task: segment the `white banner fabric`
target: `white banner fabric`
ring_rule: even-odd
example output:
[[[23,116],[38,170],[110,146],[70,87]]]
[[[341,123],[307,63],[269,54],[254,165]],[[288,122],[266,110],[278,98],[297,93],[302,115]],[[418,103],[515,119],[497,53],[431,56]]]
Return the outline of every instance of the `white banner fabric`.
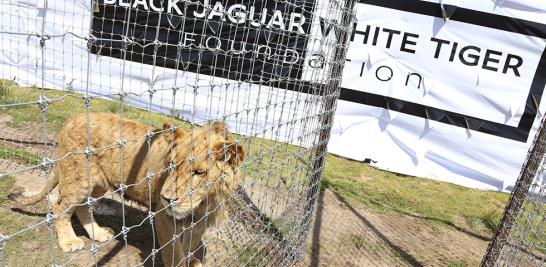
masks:
[[[536,104],[541,103],[545,74],[541,73],[546,43],[544,39],[546,4],[533,1],[372,1],[360,0],[343,79],[341,98],[336,114],[329,147],[330,152],[357,160],[371,160],[375,167],[404,174],[431,178],[474,188],[509,191],[514,184],[544,112],[543,106],[536,113]]]

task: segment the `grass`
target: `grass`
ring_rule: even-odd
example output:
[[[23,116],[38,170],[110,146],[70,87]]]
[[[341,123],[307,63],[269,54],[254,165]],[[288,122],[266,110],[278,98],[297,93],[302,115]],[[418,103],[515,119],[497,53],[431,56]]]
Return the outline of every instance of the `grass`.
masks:
[[[355,234],[349,234],[342,236],[340,239],[340,243],[342,247],[360,249],[364,247],[366,243],[366,239],[361,235]]]
[[[62,101],[53,102],[47,105],[46,114],[47,122],[46,124],[49,131],[58,132],[66,120],[74,114],[85,111],[85,100],[82,99],[80,94],[65,91],[51,90],[43,90],[33,87],[23,87],[15,85],[3,79],[0,83],[0,104],[19,103],[37,103],[42,93],[50,100],[58,99],[64,96]],[[37,104],[0,109],[2,113],[10,116],[12,120],[9,122],[10,126],[17,127],[21,127],[25,125],[42,123],[42,114]],[[156,113],[149,113],[148,111],[131,107],[123,106],[125,117],[141,121],[146,123],[151,122],[151,125],[158,128],[162,127],[164,122],[171,122],[178,126],[186,128],[190,125],[180,121],[174,120],[167,116]],[[92,98],[90,112],[117,112],[121,110],[119,102],[98,98]],[[1,91],[7,91],[3,95]]]
[[[467,266],[467,264],[461,261],[457,260],[450,260],[447,265],[449,267],[462,267]]]
[[[283,220],[283,218],[278,218],[271,221],[272,226],[279,231],[283,235],[281,236],[287,237],[292,234],[294,233],[298,233],[299,229],[299,222],[289,221]]]
[[[529,227],[527,228],[520,227],[512,229],[511,234],[512,235],[511,240],[516,243],[517,246],[528,247],[532,244],[534,245],[533,249],[539,254],[546,255],[546,246],[545,242],[546,238],[546,219],[539,215],[545,214],[546,208],[544,205],[540,206],[535,202],[525,201],[522,207],[523,213],[516,218],[516,224],[522,226],[522,225],[541,226],[543,231],[538,231]],[[536,212],[535,214],[531,214],[532,212]],[[542,204],[544,202],[538,202]]]
[[[43,266],[50,265],[51,253],[50,249],[42,249],[49,247],[51,240],[46,226],[38,226],[40,227],[23,232],[9,239],[5,247],[3,258],[0,258],[0,266]],[[0,234],[10,234],[41,221],[44,218],[37,216],[26,216],[26,215],[10,211],[8,206],[9,202],[6,196],[10,193],[15,183],[15,178],[11,176],[5,176],[0,179]],[[67,255],[63,255],[57,252],[56,255],[57,259],[65,261]],[[36,211],[36,209],[31,208],[32,213]]]
[[[22,150],[16,149],[0,144],[0,159],[12,160],[18,161],[22,161],[23,164],[30,165],[34,166],[39,164],[41,162],[41,158],[39,156],[29,152]]]
[[[269,261],[269,257],[267,254],[267,252],[250,246],[235,245],[234,247],[233,254],[237,260],[238,266],[263,266]]]
[[[12,83],[6,80],[0,80],[0,99],[1,99],[6,102],[11,98],[11,93]],[[0,103],[2,103],[1,101]]]
[[[8,200],[7,196],[10,192],[9,191],[13,186],[15,183],[15,178],[12,176],[6,176],[2,178],[0,178],[0,206],[3,206],[6,202],[7,204]]]

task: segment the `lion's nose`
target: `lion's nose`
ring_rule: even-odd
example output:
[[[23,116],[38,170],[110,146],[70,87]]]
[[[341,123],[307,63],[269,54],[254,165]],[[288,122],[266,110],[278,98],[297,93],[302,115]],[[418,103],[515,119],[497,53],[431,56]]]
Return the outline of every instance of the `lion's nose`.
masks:
[[[172,202],[170,201],[175,202],[180,198],[173,199],[162,196],[161,196],[163,199],[164,200],[168,203],[170,203]]]

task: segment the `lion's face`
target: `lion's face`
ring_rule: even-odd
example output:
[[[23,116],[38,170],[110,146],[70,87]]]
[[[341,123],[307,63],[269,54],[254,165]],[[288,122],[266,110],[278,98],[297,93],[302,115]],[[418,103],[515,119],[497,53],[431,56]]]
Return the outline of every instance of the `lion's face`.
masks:
[[[191,133],[175,134],[175,144],[173,148],[173,160],[177,165],[172,173],[166,180],[161,190],[161,201],[165,206],[174,203],[172,209],[166,209],[168,214],[179,220],[187,217],[202,203],[207,204],[207,210],[214,210],[219,201],[225,200],[238,185],[240,178],[236,168],[244,158],[244,153],[242,147],[235,143],[222,124],[212,124],[195,131],[192,138]]]

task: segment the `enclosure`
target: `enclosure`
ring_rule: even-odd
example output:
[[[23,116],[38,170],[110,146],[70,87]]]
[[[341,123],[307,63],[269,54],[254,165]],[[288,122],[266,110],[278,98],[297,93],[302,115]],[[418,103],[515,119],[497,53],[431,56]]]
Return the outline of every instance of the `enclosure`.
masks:
[[[0,99],[0,187],[2,194],[0,224],[0,265],[142,265],[151,266],[162,263],[161,253],[175,247],[175,242],[196,235],[194,228],[207,224],[208,217],[215,212],[228,211],[227,219],[207,228],[201,242],[186,249],[184,258],[166,265],[198,264],[243,266],[291,265],[302,256],[319,186],[331,121],[337,100],[353,5],[353,1],[251,1],[243,4],[233,1],[116,1],[3,1],[1,5],[1,45],[2,57]],[[37,204],[25,206],[6,198],[10,194],[16,200],[35,195],[51,181],[68,173],[55,169],[74,158],[83,159],[65,170],[73,169],[88,186],[80,203],[72,202],[62,208],[69,185],[54,190]],[[172,241],[160,242],[155,223],[164,213],[175,214],[176,202],[185,200],[212,203],[200,217],[195,208],[184,219],[184,225],[171,233]],[[143,175],[137,177],[123,165],[132,158],[131,149],[138,145],[144,151],[150,151],[141,165],[150,165],[158,157],[152,148],[157,136],[170,136],[170,161],[160,169],[147,168]],[[235,168],[240,182],[223,179],[232,172],[225,170],[219,178],[205,173],[203,182],[193,182],[196,171],[174,175],[183,165],[193,169],[193,163],[212,157],[216,153],[224,153],[218,159],[226,164],[234,157],[245,159]],[[84,248],[71,252],[62,251],[57,241],[61,234],[54,230],[64,214],[87,209],[92,222],[90,231],[74,218],[72,224],[77,236],[84,239]],[[95,166],[108,153],[118,154],[118,171],[110,171],[108,179],[121,179],[119,183],[109,185],[109,191],[97,196],[92,183],[97,177]],[[186,180],[184,194],[161,207],[153,200],[155,180],[173,177],[175,186],[180,186],[178,180]],[[61,129],[76,113],[85,131],[75,137],[81,145],[67,151],[64,147],[73,128]],[[198,133],[210,141],[213,135],[233,140],[219,151],[195,137]],[[236,189],[216,202],[208,198],[214,187],[228,184]],[[118,124],[98,124],[96,112],[115,114]],[[148,201],[131,200],[131,192],[146,186]],[[93,241],[101,227],[111,228],[113,235],[107,240]],[[147,128],[135,136],[124,129],[137,124]],[[229,130],[215,131],[205,125],[224,123]],[[185,158],[175,161],[173,156],[187,149],[193,151]],[[173,143],[180,133],[186,145],[175,148]],[[228,146],[240,147],[233,156],[228,154]],[[197,192],[205,195],[203,199],[195,200]],[[207,147],[198,153],[192,147]]]
[[[103,266],[186,266],[288,266],[296,264],[308,252],[321,244],[306,245],[316,204],[321,194],[321,181],[329,138],[340,90],[348,43],[354,28],[355,0],[255,0],[251,1],[135,0],[50,1],[46,0],[22,0],[0,2],[0,266]],[[483,266],[543,266],[546,260],[544,161],[545,130],[540,127],[501,221],[482,262]],[[66,179],[71,170],[84,186],[74,202],[68,200],[76,182]],[[334,192],[342,207],[366,223],[341,195]],[[403,111],[389,98],[379,97],[389,111]],[[82,240],[82,247],[61,243],[68,234],[76,243]],[[73,212],[77,215],[63,225],[68,232],[55,230]],[[380,233],[398,258],[398,247]],[[362,239],[352,236],[346,242],[364,246]],[[443,3],[437,15],[446,17]],[[173,256],[170,263],[164,261],[165,253]],[[409,265],[420,265],[410,255]],[[163,231],[165,224],[173,228],[170,232]],[[429,119],[427,109],[420,116]],[[471,128],[465,118],[467,135]],[[420,217],[403,210],[407,216]],[[182,203],[191,206],[182,211]],[[366,64],[361,62],[360,75]]]

